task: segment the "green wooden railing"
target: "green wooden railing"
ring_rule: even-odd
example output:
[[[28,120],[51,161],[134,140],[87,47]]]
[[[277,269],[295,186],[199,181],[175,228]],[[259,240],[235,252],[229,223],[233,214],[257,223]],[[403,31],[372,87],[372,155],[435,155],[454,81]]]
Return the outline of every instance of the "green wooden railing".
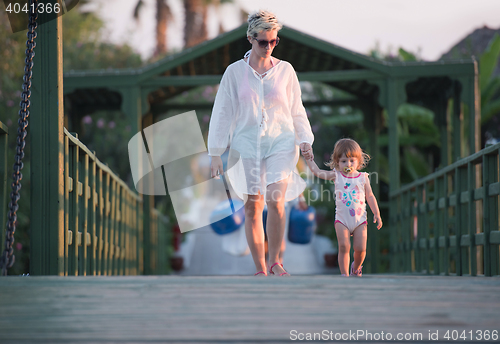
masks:
[[[409,184],[390,194],[391,268],[392,272],[411,272],[441,275],[483,275],[487,276],[500,275],[499,252],[500,239],[499,222],[499,196],[500,192],[499,169],[500,144],[496,144],[458,161],[426,177]]]
[[[73,135],[64,128],[64,162],[65,168],[64,223],[64,275],[134,275],[146,273],[157,274],[164,274],[169,272],[168,246],[170,242],[168,227],[168,219],[155,209],[143,209],[143,198],[133,191],[105,165],[97,159],[96,155],[92,152]],[[148,222],[149,226],[147,236],[144,228],[145,216],[149,216]]]
[[[9,202],[7,198],[8,193],[7,190],[7,179],[9,175],[8,171],[7,160],[8,134],[8,128],[4,123],[0,122],[0,227],[0,236],[0,256],[4,249],[5,236],[6,234],[7,210]]]

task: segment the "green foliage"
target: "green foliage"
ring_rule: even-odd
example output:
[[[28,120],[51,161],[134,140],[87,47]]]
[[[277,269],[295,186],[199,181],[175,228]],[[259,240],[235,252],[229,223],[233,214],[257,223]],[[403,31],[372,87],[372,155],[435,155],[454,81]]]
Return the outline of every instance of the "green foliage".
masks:
[[[77,10],[73,10],[63,16],[63,38],[64,70],[76,69],[80,70],[91,69],[120,68],[132,68],[139,67],[143,64],[140,55],[134,52],[129,45],[116,45],[104,42],[105,38],[104,25],[103,21],[96,15],[92,13],[81,13]]]
[[[418,60],[417,56],[413,53],[409,52],[402,48],[399,48],[398,53],[399,51],[399,56],[401,57],[402,61],[418,61]]]
[[[497,65],[500,58],[500,35],[496,34],[495,35],[490,42],[488,48],[480,57],[480,77],[481,99],[481,124],[486,127],[488,127],[486,124],[496,115],[500,114],[500,77],[494,77],[493,72]],[[493,134],[497,135],[500,133],[495,133]]]
[[[494,70],[498,62],[498,59],[500,55],[500,35],[495,34],[488,46],[485,52],[481,55],[480,60],[480,87],[482,90],[486,88],[487,85],[490,80]]]
[[[393,51],[393,47],[389,45],[384,53],[381,48],[379,42],[377,41],[374,47],[369,50],[368,55],[377,59],[392,62],[403,61],[401,62],[417,61],[421,61],[420,52],[420,47],[418,53],[411,52],[401,47],[395,52]]]

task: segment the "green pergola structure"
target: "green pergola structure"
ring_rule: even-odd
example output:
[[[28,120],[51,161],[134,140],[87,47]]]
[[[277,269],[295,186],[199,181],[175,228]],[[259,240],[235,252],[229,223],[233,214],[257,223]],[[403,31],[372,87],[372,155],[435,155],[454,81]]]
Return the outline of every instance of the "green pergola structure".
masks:
[[[372,156],[370,170],[379,171],[378,140],[382,125],[384,108],[388,115],[390,182],[390,192],[400,189],[400,143],[397,113],[398,107],[404,103],[416,104],[433,110],[441,136],[441,165],[445,166],[464,156],[479,151],[479,122],[480,116],[477,63],[473,60],[463,60],[448,62],[384,62],[340,47],[285,26],[279,33],[281,40],[273,55],[292,64],[300,81],[321,82],[351,94],[354,99],[325,101],[320,103],[308,102],[304,106],[322,105],[339,106],[348,104],[363,111],[365,125],[369,129],[369,152]],[[69,71],[64,74],[64,98],[66,113],[75,125],[72,131],[78,131],[79,118],[98,110],[121,110],[126,115],[131,127],[132,135],[155,122],[156,118],[168,110],[190,111],[205,108],[211,108],[212,104],[191,104],[184,106],[169,104],[167,101],[186,91],[199,86],[218,84],[228,65],[242,58],[250,46],[246,38],[246,24],[215,38],[141,68],[97,71]],[[462,103],[468,108],[468,122],[464,123]],[[468,130],[469,143],[463,144],[464,130]],[[453,99],[453,109],[448,109],[449,99]],[[374,184],[374,191],[378,197],[379,187]]]

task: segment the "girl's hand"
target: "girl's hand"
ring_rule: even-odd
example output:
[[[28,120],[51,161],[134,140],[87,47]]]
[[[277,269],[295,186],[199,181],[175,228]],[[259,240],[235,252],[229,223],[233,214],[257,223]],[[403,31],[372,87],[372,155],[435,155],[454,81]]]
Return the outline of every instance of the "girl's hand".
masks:
[[[314,156],[313,153],[311,145],[309,143],[303,142],[305,143],[301,143],[300,146],[299,145],[302,154],[306,160],[312,160]]]
[[[223,165],[222,160],[220,156],[211,156],[211,177],[213,178],[220,179],[219,174],[222,175],[223,175]]]
[[[382,226],[383,225],[380,215],[374,215],[374,221],[372,222],[377,223],[377,228],[379,231]]]

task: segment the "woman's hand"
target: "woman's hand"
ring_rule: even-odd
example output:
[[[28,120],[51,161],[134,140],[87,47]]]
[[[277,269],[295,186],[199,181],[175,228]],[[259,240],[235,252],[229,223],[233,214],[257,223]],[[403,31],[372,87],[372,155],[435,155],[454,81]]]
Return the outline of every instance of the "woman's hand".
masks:
[[[223,165],[222,160],[220,156],[211,156],[211,177],[219,179],[219,174],[222,175],[223,175]]]
[[[309,143],[303,142],[305,143],[301,143],[300,146],[299,145],[302,154],[306,160],[312,160],[314,157],[311,145]]]

